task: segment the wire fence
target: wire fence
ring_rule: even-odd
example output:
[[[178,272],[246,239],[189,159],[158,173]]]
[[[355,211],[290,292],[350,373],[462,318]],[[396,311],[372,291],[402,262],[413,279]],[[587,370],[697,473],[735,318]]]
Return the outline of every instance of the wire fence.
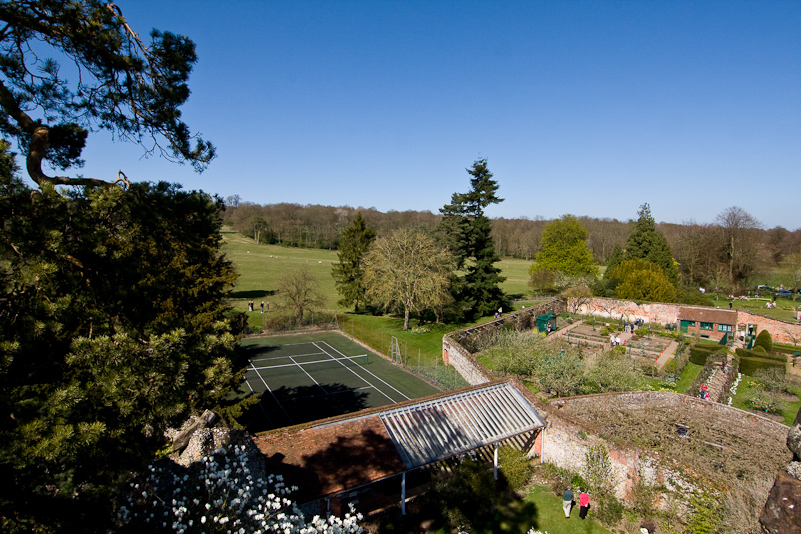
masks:
[[[434,352],[429,348],[404,340],[398,339],[390,333],[376,329],[347,315],[338,315],[337,322],[340,330],[363,343],[375,352],[386,356],[405,369],[441,389],[447,391],[461,388],[469,385],[454,367],[445,364],[442,359],[441,352],[441,345],[439,352]],[[393,351],[393,339],[398,340]]]

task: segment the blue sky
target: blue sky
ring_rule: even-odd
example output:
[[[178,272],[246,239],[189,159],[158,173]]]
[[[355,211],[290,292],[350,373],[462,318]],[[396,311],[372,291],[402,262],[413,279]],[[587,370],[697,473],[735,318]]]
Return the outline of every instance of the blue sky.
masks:
[[[82,175],[108,178],[121,169],[133,180],[165,180],[262,204],[283,202],[374,207],[380,210],[437,210],[470,185],[465,168],[485,156],[505,201],[486,210],[491,217],[557,217],[565,213],[622,219],[635,218],[638,206],[648,201],[658,222],[710,222],[727,207],[739,205],[769,228],[778,225],[792,229],[801,228],[801,2],[551,1],[512,2],[374,1],[363,2],[118,0],[118,4],[134,28],[145,36],[153,27],[187,35],[197,43],[199,59],[189,83],[193,93],[183,112],[190,127],[215,143],[219,156],[203,175],[157,158],[142,159],[142,150],[133,144],[113,143],[105,132],[91,136]]]

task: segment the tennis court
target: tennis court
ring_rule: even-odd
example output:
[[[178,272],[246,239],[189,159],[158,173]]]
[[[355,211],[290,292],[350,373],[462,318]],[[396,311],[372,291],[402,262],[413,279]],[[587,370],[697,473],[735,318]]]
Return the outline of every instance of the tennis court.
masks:
[[[384,406],[437,393],[434,387],[340,334],[334,333],[323,333],[314,335],[273,337],[243,340],[241,344],[247,352],[249,362],[240,394],[262,393],[261,402],[248,412],[246,423],[249,429],[254,432],[283,427],[352,412],[367,408]]]

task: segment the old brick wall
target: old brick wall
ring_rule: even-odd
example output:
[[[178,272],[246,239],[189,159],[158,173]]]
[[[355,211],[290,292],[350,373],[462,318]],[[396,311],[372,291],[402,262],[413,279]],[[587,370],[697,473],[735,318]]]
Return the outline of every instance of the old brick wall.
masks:
[[[801,344],[801,324],[793,323],[772,318],[743,311],[738,311],[738,325],[757,324],[757,333],[767,329],[770,333],[774,342],[793,344]],[[801,346],[798,350],[801,351]]]
[[[578,313],[584,315],[592,315],[617,320],[622,318],[626,321],[642,320],[647,323],[669,324],[677,322],[679,304],[657,303],[647,303],[639,305],[632,301],[596,297],[579,307]]]

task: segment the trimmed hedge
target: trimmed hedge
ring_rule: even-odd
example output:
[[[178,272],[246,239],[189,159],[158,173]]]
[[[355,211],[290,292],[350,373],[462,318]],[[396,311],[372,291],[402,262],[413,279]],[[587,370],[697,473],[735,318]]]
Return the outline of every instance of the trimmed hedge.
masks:
[[[769,353],[773,351],[773,347],[772,336],[768,330],[762,330],[758,335],[755,341],[755,346],[761,346]]]
[[[754,350],[750,350],[742,348],[736,348],[735,352],[737,356],[742,357],[764,359],[772,360],[783,364],[787,362],[787,357],[785,354],[781,354],[766,352],[762,352]]]
[[[718,346],[709,346],[695,345],[690,351],[689,361],[697,365],[705,366],[710,355],[720,352],[725,352],[725,348]]]
[[[762,358],[741,357],[740,359],[739,372],[749,376],[754,376],[756,372],[762,369],[768,369],[775,368],[781,370],[782,374],[786,374],[786,365],[773,360]]]

